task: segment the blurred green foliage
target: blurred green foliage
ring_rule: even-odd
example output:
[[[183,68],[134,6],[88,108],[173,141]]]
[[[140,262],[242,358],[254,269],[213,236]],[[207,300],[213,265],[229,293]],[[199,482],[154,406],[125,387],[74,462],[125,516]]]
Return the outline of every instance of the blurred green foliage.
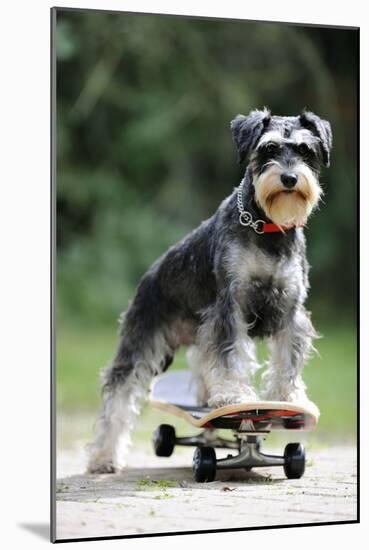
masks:
[[[307,232],[312,287],[311,296],[314,311],[319,315],[333,314],[341,317],[355,313],[356,288],[356,109],[357,31],[269,23],[213,20],[68,10],[58,9],[56,35],[57,77],[57,311],[59,320],[107,323],[126,308],[139,278],[156,258],[203,219],[211,215],[221,201],[240,181],[242,174],[230,136],[229,123],[235,114],[268,105],[275,114],[297,114],[304,106],[331,121],[334,135],[334,147],[330,169],[323,174],[325,197],[320,211],[311,218]]]

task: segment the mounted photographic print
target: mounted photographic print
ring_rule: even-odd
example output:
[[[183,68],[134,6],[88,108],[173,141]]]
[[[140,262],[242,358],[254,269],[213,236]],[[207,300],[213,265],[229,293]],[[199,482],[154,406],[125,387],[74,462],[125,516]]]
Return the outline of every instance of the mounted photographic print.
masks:
[[[210,532],[357,522],[357,347],[358,35],[357,28],[55,8],[52,12],[53,279],[54,283],[52,387],[52,539],[58,541]]]

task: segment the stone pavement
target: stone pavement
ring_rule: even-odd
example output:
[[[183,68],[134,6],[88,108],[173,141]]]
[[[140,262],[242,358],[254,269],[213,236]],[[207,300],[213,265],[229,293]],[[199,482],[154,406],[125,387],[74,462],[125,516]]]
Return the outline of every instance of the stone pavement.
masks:
[[[57,539],[141,534],[265,526],[356,520],[356,448],[349,446],[336,446],[324,449],[309,450],[305,476],[299,480],[287,480],[281,467],[258,469],[248,473],[243,470],[217,471],[217,480],[211,483],[199,484],[193,482],[191,468],[193,449],[183,448],[177,449],[171,458],[158,458],[149,450],[132,450],[127,468],[118,475],[84,475],[84,457],[81,444],[72,450],[58,451],[57,476]],[[217,450],[217,457],[224,456],[225,452]]]

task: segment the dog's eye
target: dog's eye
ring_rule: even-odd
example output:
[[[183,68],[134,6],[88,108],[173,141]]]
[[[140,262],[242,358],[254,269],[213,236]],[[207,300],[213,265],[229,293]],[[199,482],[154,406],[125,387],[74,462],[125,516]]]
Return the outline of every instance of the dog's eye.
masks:
[[[304,143],[302,143],[298,145],[297,148],[298,153],[302,155],[306,155],[309,154],[310,150],[308,146]]]
[[[278,144],[274,143],[268,143],[265,147],[265,151],[269,154],[277,153],[276,152],[280,149],[279,148]]]

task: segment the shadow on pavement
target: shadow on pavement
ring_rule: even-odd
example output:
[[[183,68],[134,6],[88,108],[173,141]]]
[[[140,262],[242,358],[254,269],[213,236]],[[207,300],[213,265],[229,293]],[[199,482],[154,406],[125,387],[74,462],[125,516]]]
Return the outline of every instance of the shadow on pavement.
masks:
[[[248,472],[242,469],[234,470],[221,470],[217,472],[216,481],[208,483],[197,483],[193,480],[191,468],[171,467],[167,468],[153,467],[128,468],[117,474],[87,474],[75,475],[58,479],[56,489],[57,500],[70,501],[88,501],[92,498],[96,499],[109,497],[134,496],[139,492],[147,490],[160,490],[167,488],[202,490],[212,491],[222,489],[225,482],[233,485],[246,484],[252,485],[275,484],[285,481],[283,477],[278,477],[277,471],[273,477],[269,474],[263,475],[252,471]]]

